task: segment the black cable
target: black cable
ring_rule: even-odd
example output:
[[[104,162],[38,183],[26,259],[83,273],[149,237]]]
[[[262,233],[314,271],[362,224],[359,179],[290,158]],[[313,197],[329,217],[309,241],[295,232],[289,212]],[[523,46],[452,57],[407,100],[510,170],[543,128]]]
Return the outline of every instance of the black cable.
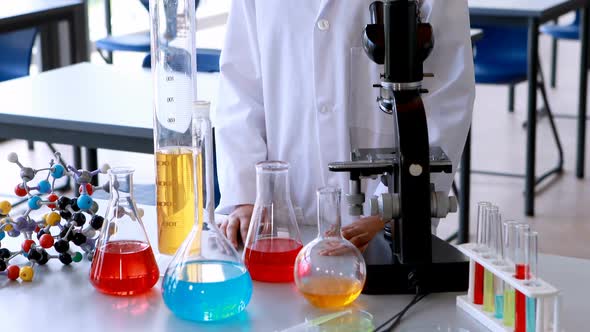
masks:
[[[427,296],[427,294],[423,294],[418,298],[410,305],[405,308],[398,316],[393,322],[387,331],[390,332],[394,331],[394,329],[398,326],[406,312],[412,307],[425,297]]]
[[[393,321],[397,319],[398,319],[396,324],[396,322],[390,326],[385,330],[389,331],[391,330],[401,321],[401,317],[414,305],[424,298],[428,294],[419,294],[417,293],[407,306],[395,315],[390,318],[379,326],[373,330],[373,332],[377,332],[389,324]]]
[[[413,304],[417,299],[419,296],[417,293],[415,296],[406,307],[399,312],[393,316],[376,328],[373,332],[377,332],[383,328],[388,324],[390,323],[395,319],[409,306],[413,305]]]

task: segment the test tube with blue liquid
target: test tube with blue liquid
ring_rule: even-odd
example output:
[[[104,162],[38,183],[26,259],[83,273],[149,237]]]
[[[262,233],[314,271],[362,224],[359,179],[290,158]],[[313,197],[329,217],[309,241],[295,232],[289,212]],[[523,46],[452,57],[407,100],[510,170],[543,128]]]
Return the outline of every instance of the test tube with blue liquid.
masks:
[[[528,272],[525,277],[526,281],[525,284],[530,287],[538,286],[537,277],[538,273],[537,269],[538,249],[537,243],[538,241],[538,233],[533,231],[524,232],[525,254],[524,252],[525,264],[528,268]],[[536,332],[536,299],[528,297],[526,299],[526,332]]]
[[[495,218],[492,224],[492,243],[494,251],[494,255],[493,264],[499,266],[506,266],[503,242],[503,226],[500,213],[498,213],[493,217]],[[495,318],[502,319],[504,311],[504,291],[505,285],[503,280],[498,277],[494,277],[494,314]]]

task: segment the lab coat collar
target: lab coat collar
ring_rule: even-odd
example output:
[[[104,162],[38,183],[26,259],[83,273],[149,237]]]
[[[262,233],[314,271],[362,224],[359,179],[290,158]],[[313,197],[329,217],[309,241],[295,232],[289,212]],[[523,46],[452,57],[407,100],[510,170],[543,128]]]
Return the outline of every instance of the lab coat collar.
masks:
[[[334,0],[320,0],[320,5],[316,19],[317,19],[321,18],[324,13],[325,9],[326,11],[328,7]]]

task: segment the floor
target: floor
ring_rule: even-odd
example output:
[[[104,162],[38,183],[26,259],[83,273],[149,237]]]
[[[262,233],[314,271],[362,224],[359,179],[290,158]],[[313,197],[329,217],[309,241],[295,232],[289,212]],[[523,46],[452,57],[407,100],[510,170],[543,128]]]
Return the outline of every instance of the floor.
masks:
[[[541,252],[561,255],[590,258],[590,246],[585,244],[590,238],[590,205],[587,198],[590,194],[590,151],[587,151],[587,178],[579,181],[575,176],[576,121],[560,119],[558,125],[565,151],[565,174],[548,182],[549,186],[540,187],[536,199],[536,217],[524,218],[523,180],[488,176],[473,175],[471,204],[473,218],[475,203],[483,200],[492,202],[500,207],[503,219],[524,220],[531,223],[540,234],[539,246]],[[518,85],[515,113],[507,113],[507,87],[478,86],[473,125],[473,169],[524,172],[525,133],[522,126],[526,110],[526,84]],[[554,113],[576,113],[579,70],[579,44],[575,42],[560,42],[558,88],[549,92]],[[126,164],[137,166],[135,183],[152,183],[154,178],[153,171],[153,157],[149,155],[103,150],[99,150],[99,160],[117,163],[124,158]],[[17,152],[22,163],[36,167],[44,167],[52,156],[45,143],[35,143],[35,152],[28,151],[26,141],[8,141],[0,143],[0,156],[4,156],[13,151]],[[541,119],[538,126],[537,161],[538,171],[553,166],[556,160],[556,151],[552,142],[547,119]],[[19,181],[17,166],[0,159],[0,174],[3,174],[0,193],[7,192]],[[457,226],[457,216],[453,215],[440,222],[439,233],[443,238],[454,232]],[[543,67],[548,74],[550,54],[550,40],[545,37],[541,38],[541,52]],[[71,147],[57,145],[67,161],[72,159]],[[133,59],[127,60],[139,64],[141,59]],[[98,57],[93,57],[93,61],[101,61]],[[476,227],[472,218],[472,231]]]

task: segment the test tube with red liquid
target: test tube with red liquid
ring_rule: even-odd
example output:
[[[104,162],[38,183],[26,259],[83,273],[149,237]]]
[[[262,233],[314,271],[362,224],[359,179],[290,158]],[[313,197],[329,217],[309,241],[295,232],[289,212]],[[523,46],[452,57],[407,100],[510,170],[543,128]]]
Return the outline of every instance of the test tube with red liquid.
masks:
[[[504,259],[507,264],[506,268],[510,273],[514,274],[516,273],[515,266],[515,261],[518,238],[518,231],[519,227],[525,227],[528,231],[528,225],[511,220],[508,220],[503,223],[503,237]],[[514,326],[515,314],[515,289],[509,285],[505,285],[504,290],[503,321],[504,325],[511,327]]]
[[[473,250],[481,254],[485,254],[489,249],[487,246],[487,208],[491,206],[491,203],[487,202],[479,202],[477,206],[477,232],[476,237],[477,245]],[[483,305],[484,295],[483,296],[484,282],[484,268],[479,263],[475,263],[474,274],[473,304]]]
[[[530,276],[529,263],[526,256],[526,253],[530,238],[528,235],[530,229],[528,225],[519,225],[516,227],[517,231],[517,239],[515,251],[515,278],[521,280],[527,280]],[[527,332],[526,324],[527,323],[526,296],[517,290],[515,293],[515,332]]]

